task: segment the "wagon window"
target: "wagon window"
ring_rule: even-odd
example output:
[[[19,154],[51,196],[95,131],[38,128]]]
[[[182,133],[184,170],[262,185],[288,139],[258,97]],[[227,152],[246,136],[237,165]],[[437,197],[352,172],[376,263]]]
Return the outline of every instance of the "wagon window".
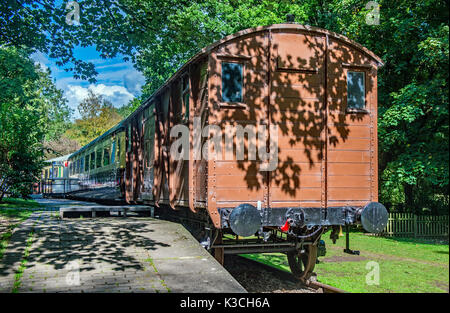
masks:
[[[102,152],[101,150],[97,150],[96,153],[96,168],[98,168],[102,166],[101,162],[102,160]]]
[[[84,170],[86,173],[89,169],[89,155],[86,155],[85,157],[85,161]]]
[[[365,109],[365,81],[364,72],[357,72],[347,71],[347,104],[348,108],[361,109]]]
[[[110,148],[105,148],[103,152],[103,166],[105,166],[109,165],[110,160],[109,149]]]
[[[80,172],[83,172],[84,170],[84,158],[85,157],[81,156],[80,163]]]
[[[121,138],[123,137],[117,137],[117,157],[120,158],[121,146]]]
[[[92,152],[91,155],[90,163],[90,167],[91,171],[93,169],[95,169],[95,152]]]
[[[238,63],[222,62],[222,101],[227,102],[242,102],[243,77],[243,64]]]
[[[111,163],[114,163],[115,162],[116,146],[116,142],[117,138],[115,138],[114,140],[113,138],[112,144],[111,159]]]

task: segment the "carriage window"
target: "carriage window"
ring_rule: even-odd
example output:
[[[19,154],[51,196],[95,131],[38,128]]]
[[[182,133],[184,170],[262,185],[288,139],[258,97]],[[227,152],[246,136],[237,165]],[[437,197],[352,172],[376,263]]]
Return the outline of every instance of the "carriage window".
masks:
[[[243,77],[243,64],[238,63],[222,62],[222,101],[227,102],[242,102]]]
[[[117,157],[120,158],[121,146],[121,140],[122,136],[118,137],[117,138]]]
[[[96,153],[96,168],[98,168],[102,166],[102,152],[101,150],[97,150]]]
[[[80,163],[80,172],[83,172],[84,170],[84,158],[85,157],[81,156]]]
[[[364,72],[357,72],[347,71],[347,107],[351,109],[365,109],[365,81]]]
[[[80,159],[77,159],[76,168],[76,172],[77,174],[80,173]]]
[[[86,173],[89,169],[89,155],[86,155],[85,157],[85,161],[84,170]]]
[[[117,138],[113,139],[112,144],[111,159],[111,163],[114,163],[115,162],[116,146],[116,140],[119,138],[115,139]]]
[[[90,164],[90,169],[92,169],[90,170],[95,169],[95,152],[93,152],[91,153]]]
[[[110,160],[109,149],[110,148],[105,148],[103,154],[103,166],[109,165]]]

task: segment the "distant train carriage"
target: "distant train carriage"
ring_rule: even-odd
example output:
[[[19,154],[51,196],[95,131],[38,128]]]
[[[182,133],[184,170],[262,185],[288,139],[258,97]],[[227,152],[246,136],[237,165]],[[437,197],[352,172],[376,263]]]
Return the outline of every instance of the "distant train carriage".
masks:
[[[294,24],[281,24],[241,31],[205,48],[184,65],[127,119],[71,156],[71,174],[91,189],[82,193],[83,197],[121,199],[129,203],[148,203],[161,208],[162,212],[172,211],[197,227],[198,237],[207,248],[213,250],[218,261],[223,261],[223,253],[286,252],[293,274],[305,280],[313,270],[320,245],[320,235],[332,228],[331,237],[336,240],[340,226],[361,223],[368,231],[377,232],[383,229],[387,221],[387,210],[378,202],[377,143],[377,69],[384,63],[371,52],[343,36],[322,29]],[[265,160],[260,157],[255,159],[249,157],[250,134],[246,134],[243,160],[227,157],[224,149],[218,158],[208,159],[194,155],[209,139],[209,131],[199,138],[195,134],[196,128],[215,125],[224,130],[227,126],[265,126],[265,138],[277,137],[277,161],[273,170],[261,171]],[[169,151],[178,137],[171,137],[170,132],[178,125],[185,125],[189,131],[189,156],[178,160]],[[240,145],[234,137],[232,153]],[[270,134],[271,125],[277,135]]]
[[[52,195],[63,195],[67,192],[71,191],[70,187],[77,187],[78,183],[73,179],[74,184],[71,186],[71,180],[69,180],[68,169],[68,160],[70,155],[65,155],[58,157],[54,158],[44,161],[45,166],[43,167],[39,183],[35,183],[33,193],[41,193],[45,196]]]

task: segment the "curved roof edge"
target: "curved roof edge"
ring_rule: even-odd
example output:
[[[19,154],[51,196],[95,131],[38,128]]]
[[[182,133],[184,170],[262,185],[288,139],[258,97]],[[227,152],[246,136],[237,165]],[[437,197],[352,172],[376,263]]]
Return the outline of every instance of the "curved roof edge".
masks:
[[[160,87],[148,98],[141,104],[144,105],[152,100],[169,84],[178,77],[179,74],[190,64],[210,52],[221,44],[246,35],[267,30],[298,30],[316,33],[330,36],[342,41],[352,46],[371,57],[373,59],[378,63],[378,67],[384,66],[384,63],[381,58],[376,55],[371,51],[360,44],[350,39],[343,35],[324,29],[307,25],[303,25],[294,23],[288,23],[286,24],[276,24],[245,29],[225,37],[217,41],[202,49],[185,63]],[[131,118],[135,115],[134,112],[127,118]],[[139,109],[135,111],[137,113]]]
[[[293,23],[287,23],[283,24],[275,24],[267,26],[260,26],[258,27],[245,29],[233,34],[227,36],[218,41],[217,41],[203,49],[195,56],[190,60],[186,63],[190,63],[197,55],[205,53],[210,51],[215,48],[219,45],[231,40],[238,38],[245,35],[262,31],[267,30],[299,30],[321,34],[330,36],[340,40],[350,45],[351,45],[365,53],[375,60],[378,64],[378,68],[384,66],[384,63],[381,58],[376,55],[371,51],[360,44],[352,40],[345,36],[325,29],[312,26]]]

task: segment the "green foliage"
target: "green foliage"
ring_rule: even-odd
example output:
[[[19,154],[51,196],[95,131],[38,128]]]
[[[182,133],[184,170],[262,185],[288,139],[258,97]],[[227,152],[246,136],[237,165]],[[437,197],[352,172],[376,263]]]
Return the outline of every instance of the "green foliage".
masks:
[[[117,113],[123,118],[126,118],[140,106],[142,102],[142,100],[138,98],[133,98],[133,99],[129,101],[129,103],[117,109]]]
[[[24,196],[29,193],[31,184],[36,181],[42,167],[43,147],[42,143],[46,136],[50,138],[56,137],[62,128],[61,124],[67,121],[69,112],[62,97],[61,92],[56,89],[52,82],[48,73],[35,66],[29,56],[30,50],[9,47],[0,49],[0,88],[2,92],[0,96],[0,202],[6,192],[16,196]]]
[[[0,202],[5,192],[15,195],[29,194],[30,186],[38,174],[41,166],[42,148],[40,143],[44,135],[41,119],[41,112],[39,107],[40,97],[38,90],[39,75],[35,70],[33,63],[28,58],[26,52],[13,48],[0,49],[0,88],[3,92],[0,99]]]
[[[3,204],[0,204],[0,216],[5,215],[16,215],[16,213],[20,213],[21,212],[16,209],[25,208],[37,208],[42,206],[39,203],[34,200],[30,199],[10,198],[3,198],[2,203]]]
[[[100,95],[95,94],[93,91],[89,90],[88,96],[79,104],[78,109],[82,119],[77,119],[67,131],[66,134],[69,138],[76,140],[82,146],[88,143],[98,137],[121,121],[122,117],[113,106],[112,103],[106,100]]]

